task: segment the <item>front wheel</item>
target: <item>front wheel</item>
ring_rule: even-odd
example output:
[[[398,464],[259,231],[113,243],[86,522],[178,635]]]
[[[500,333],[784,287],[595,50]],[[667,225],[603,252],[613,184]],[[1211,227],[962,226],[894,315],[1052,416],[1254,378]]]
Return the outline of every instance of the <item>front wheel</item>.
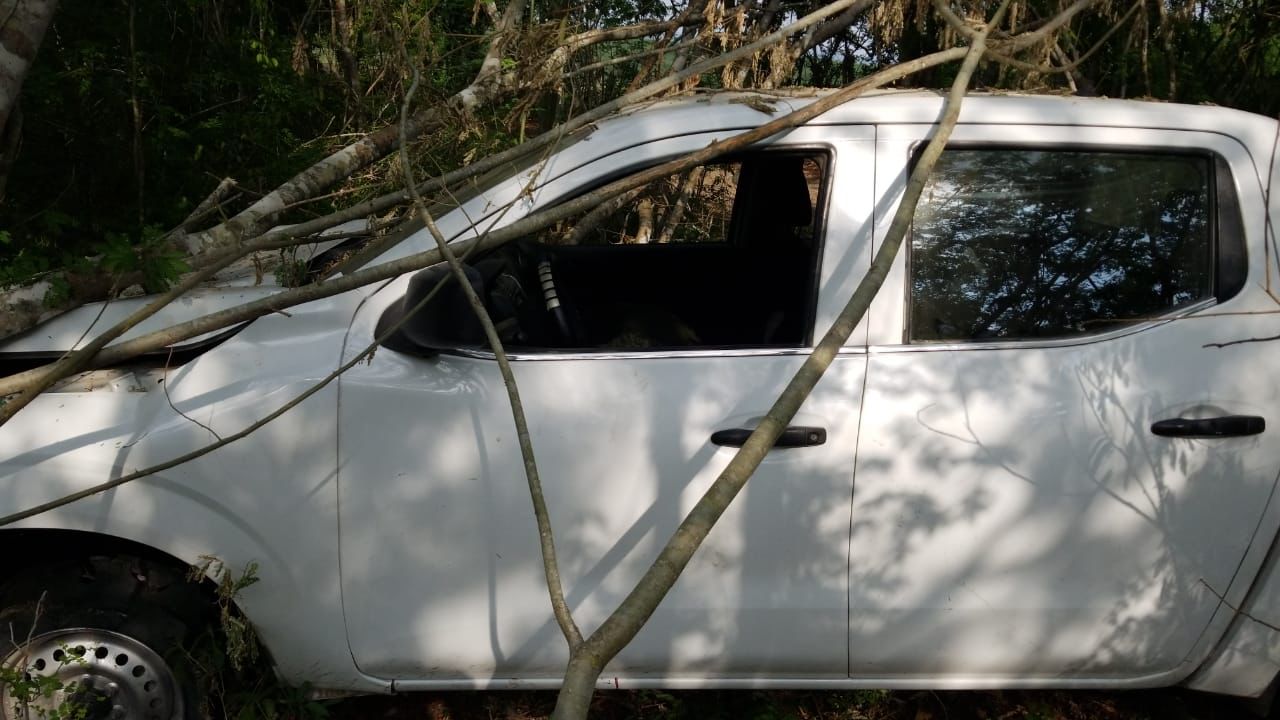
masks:
[[[55,563],[29,570],[0,585],[0,714],[0,720],[22,720],[65,716],[68,709],[85,720],[191,720],[200,717],[191,686],[173,667],[184,658],[181,651],[205,625],[209,605],[199,587],[186,581],[179,570],[135,557],[114,556]]]

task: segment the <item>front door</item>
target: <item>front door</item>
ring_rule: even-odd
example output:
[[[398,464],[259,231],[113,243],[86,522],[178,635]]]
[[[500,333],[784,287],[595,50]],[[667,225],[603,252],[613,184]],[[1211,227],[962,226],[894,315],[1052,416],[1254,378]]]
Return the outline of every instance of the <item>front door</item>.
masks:
[[[589,634],[622,599],[735,449],[733,430],[748,429],[766,412],[843,300],[825,293],[845,290],[869,264],[872,151],[870,129],[846,128],[792,133],[785,144],[661,181],[606,218],[577,223],[522,247],[486,288],[504,287],[507,301],[526,293],[543,313],[542,285],[549,275],[560,312],[532,319],[523,306],[504,324],[554,527],[566,593],[580,625]],[[343,592],[352,652],[361,670],[376,676],[460,685],[512,678],[553,680],[563,672],[567,651],[552,618],[538,551],[538,539],[508,403],[496,363],[483,347],[466,347],[427,359],[384,349],[342,378],[340,472]],[[607,678],[796,676],[847,677],[847,542],[853,466],[866,356],[859,346],[840,356],[793,423],[817,432],[771,452],[646,627],[606,672]],[[352,334],[372,332],[368,318],[354,324]],[[536,270],[533,283],[520,268]]]

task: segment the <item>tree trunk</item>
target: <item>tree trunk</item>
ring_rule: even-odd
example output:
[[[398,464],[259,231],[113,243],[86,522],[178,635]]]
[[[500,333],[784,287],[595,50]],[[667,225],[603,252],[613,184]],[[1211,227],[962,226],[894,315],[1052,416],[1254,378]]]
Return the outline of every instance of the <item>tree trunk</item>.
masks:
[[[638,226],[635,235],[627,241],[633,244],[645,244],[649,243],[653,233],[654,217],[654,204],[652,199],[648,198],[644,198],[638,203],[636,208],[637,214]]]
[[[231,249],[271,250],[280,247],[260,236],[288,208],[331,187],[378,160],[397,147],[400,135],[396,127],[386,127],[362,138],[313,165],[219,225],[197,233],[198,223],[189,220],[169,237],[172,244],[197,270],[208,266]],[[559,143],[575,131],[624,107],[653,97],[696,79],[703,73],[748,56],[830,18],[865,0],[836,0],[754,42],[670,73],[638,89],[602,104],[525,143],[427,181],[419,191],[425,194],[529,157]],[[453,113],[464,113],[522,88],[525,80],[502,72],[503,49],[522,19],[523,0],[512,0],[500,16],[494,6],[491,15],[499,18],[487,54],[474,81],[446,101],[416,113],[406,128],[410,138],[450,120]],[[88,301],[105,299],[75,292],[75,297],[46,295],[47,284],[37,288],[16,287],[0,289],[0,340]],[[551,50],[535,74],[539,83],[557,80],[573,52],[596,43],[639,38],[668,31],[673,23],[646,21],[631,26],[593,29],[565,38],[560,47]],[[371,199],[325,217],[295,225],[293,237],[301,237],[410,202],[409,194],[402,190]],[[353,268],[386,250],[395,242],[394,238],[376,244]],[[220,196],[213,210],[229,204]],[[60,285],[55,275],[45,279]],[[245,248],[252,240],[258,247]]]
[[[656,242],[661,243],[669,243],[673,238],[675,231],[682,219],[689,196],[702,181],[703,173],[701,168],[695,168],[687,173],[681,180],[677,196],[664,217],[662,227]]]
[[[351,19],[346,0],[333,0],[332,9],[336,39],[336,49],[341,65],[342,78],[348,90],[350,99],[354,99],[360,93],[358,65],[354,50],[354,34]]]
[[[18,147],[16,132],[8,128],[11,118],[20,123],[16,110],[23,83],[58,5],[58,0],[14,0],[14,5],[0,27],[0,137],[7,139],[0,154],[0,201],[3,201],[3,190]]]

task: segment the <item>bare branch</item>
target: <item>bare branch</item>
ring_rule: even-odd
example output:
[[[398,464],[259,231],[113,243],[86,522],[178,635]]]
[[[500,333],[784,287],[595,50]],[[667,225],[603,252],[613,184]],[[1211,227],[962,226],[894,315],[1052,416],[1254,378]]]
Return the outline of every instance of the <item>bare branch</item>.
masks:
[[[562,44],[562,48],[566,49],[571,53],[593,45],[613,41],[642,38],[663,33],[678,27],[683,23],[680,19],[664,21],[652,21],[625,26],[591,29],[571,36]],[[699,19],[694,21],[684,21],[683,24],[697,24],[701,22]]]
[[[1003,0],[991,21],[980,30],[969,47],[946,102],[943,117],[912,172],[883,245],[878,249],[871,267],[831,327],[724,470],[686,516],[653,563],[624,600],[571,658],[552,719],[573,720],[585,718],[596,680],[606,664],[633,639],[669,591],[717,521],[725,511],[781,435],[866,312],[885,279],[902,242],[927,179],[958,119],[960,106],[973,73],[984,54],[987,34],[997,25],[1011,2]]]
[[[875,0],[864,0],[850,7],[839,15],[824,23],[813,28],[806,37],[803,50],[808,50],[827,41],[846,29],[864,12],[873,4]]]
[[[676,199],[667,211],[663,219],[663,224],[657,236],[657,243],[669,243],[683,216],[687,203],[688,198],[696,186],[701,182],[703,175],[699,168],[694,168],[687,172],[680,182],[678,187]]]
[[[1251,343],[1268,342],[1280,340],[1280,335],[1276,335],[1265,337],[1255,337],[1217,343],[1208,343],[1201,346],[1204,348],[1223,348],[1235,345]]]
[[[205,232],[191,235],[187,240],[188,251],[193,255],[238,246],[247,239],[260,234],[288,207],[319,193],[384,157],[398,147],[401,135],[399,127],[390,124],[337,151],[298,174],[227,221]],[[465,112],[512,89],[509,84],[501,81],[501,60],[506,43],[519,27],[525,0],[511,0],[492,36],[486,55],[473,81],[448,99],[416,114],[405,125],[405,137],[413,138],[439,126],[454,113]]]
[[[428,292],[426,296],[349,361],[279,408],[234,434],[220,438],[215,442],[196,449],[170,460],[138,470],[33,507],[0,518],[0,528],[41,514],[184,464],[246,437],[282,416],[325,387],[344,373],[370,356],[384,341],[418,313],[435,297],[443,285],[439,285]]]
[[[1280,627],[1259,618],[1229,603],[1222,594],[1215,589],[1204,579],[1200,577],[1199,582],[1205,586],[1218,600],[1235,614],[1243,617],[1259,624],[1266,628],[1276,632],[1280,632]]]
[[[217,440],[222,440],[222,436],[210,426],[192,417],[181,410],[173,403],[169,388],[169,371],[172,358],[172,351],[170,351],[165,363],[160,381],[167,405],[174,412],[188,421],[200,427],[209,433]]]
[[[563,244],[570,245],[582,244],[583,240],[598,227],[600,223],[625,205],[640,195],[647,188],[640,186],[602,203],[576,221],[569,235],[563,240]]]
[[[1050,19],[1036,30],[1022,33],[1001,43],[1000,50],[1008,52],[1022,49],[1038,43],[1069,22],[1077,15],[1100,1],[1098,0],[1077,0],[1074,3]]]
[[[562,79],[568,79],[592,71],[615,65],[634,61],[651,56],[677,52],[683,49],[696,45],[698,40],[692,39],[666,46],[654,48],[624,56],[616,57],[575,68],[563,75]]]
[[[632,104],[646,100],[707,72],[752,55],[762,49],[801,32],[814,25],[864,2],[866,0],[836,0],[791,24],[739,48],[696,63],[600,105],[518,145],[420,184],[417,190],[424,195],[486,173],[532,155],[559,142],[568,135]],[[287,239],[305,237],[338,224],[412,202],[406,190],[397,190],[328,216],[294,226],[278,235],[274,240],[288,244]],[[391,246],[383,246],[378,249],[384,253]]]
[[[217,211],[227,198],[238,186],[235,180],[228,177],[222,179],[208,197],[200,203],[195,208],[179,226],[180,230],[189,232]]]
[[[988,57],[1003,64],[1029,72],[1045,74],[1069,74],[1085,62],[1107,43],[1112,36],[1131,19],[1142,6],[1141,0],[1138,1],[1101,36],[1098,41],[1083,54],[1073,61],[1060,65],[1052,65],[1032,63],[1020,60],[998,50],[988,50]],[[946,4],[935,4],[938,10],[950,27],[967,37],[972,38],[975,31],[971,28]],[[1046,28],[1041,28],[1038,32],[1044,32]]]
[[[577,648],[584,641],[581,632],[574,621],[566,601],[560,576],[553,532],[536,462],[530,433],[516,381],[502,344],[491,318],[467,277],[461,264],[433,219],[415,186],[411,161],[402,142],[400,153],[407,185],[415,207],[427,229],[435,240],[439,251],[448,263],[456,282],[460,285],[476,317],[481,324],[490,346],[495,355],[508,396],[534,510],[539,536],[545,579],[555,617],[570,648]],[[411,102],[421,76],[414,65],[413,80],[401,108],[401,123],[406,123]]]
[[[690,154],[624,178],[575,199],[532,214],[480,237],[454,241],[461,248],[488,249],[532,233],[595,207],[598,203],[671,174],[681,172],[721,155],[741,149],[791,127],[801,124],[869,90],[898,80],[925,69],[961,58],[967,51],[963,48],[952,48],[896,65],[862,79],[843,89],[749,131]],[[114,364],[143,353],[157,351],[177,342],[253,319],[281,309],[342,293],[441,262],[442,258],[437,249],[410,255],[317,284],[297,288],[188,321],[95,351],[95,355],[78,369]],[[22,391],[47,373],[52,382],[64,375],[47,365],[0,379],[0,397]],[[166,302],[172,291],[147,307]]]
[[[101,350],[124,334],[172,302],[255,248],[251,245],[242,250],[233,248],[217,256],[204,268],[187,276],[147,305],[133,313],[96,337],[83,348],[65,355],[56,362],[0,381],[0,385],[16,378],[22,378],[9,385],[10,389],[0,391],[0,396],[20,393],[0,406],[0,427],[5,424],[36,397],[61,379],[89,367]]]

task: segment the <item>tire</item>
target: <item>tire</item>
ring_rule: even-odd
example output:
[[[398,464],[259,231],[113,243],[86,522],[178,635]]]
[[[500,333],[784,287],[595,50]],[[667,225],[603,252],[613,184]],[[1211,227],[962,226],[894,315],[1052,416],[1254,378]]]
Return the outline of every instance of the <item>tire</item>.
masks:
[[[182,650],[209,626],[211,604],[199,585],[186,581],[180,569],[133,556],[93,556],[29,568],[0,584],[0,666],[15,669],[24,664],[27,674],[56,675],[65,689],[34,701],[29,716],[40,717],[67,701],[85,706],[85,720],[199,720],[201,711],[188,672],[174,672],[187,667]],[[27,720],[18,700],[10,696],[10,688],[0,688],[0,720]]]

